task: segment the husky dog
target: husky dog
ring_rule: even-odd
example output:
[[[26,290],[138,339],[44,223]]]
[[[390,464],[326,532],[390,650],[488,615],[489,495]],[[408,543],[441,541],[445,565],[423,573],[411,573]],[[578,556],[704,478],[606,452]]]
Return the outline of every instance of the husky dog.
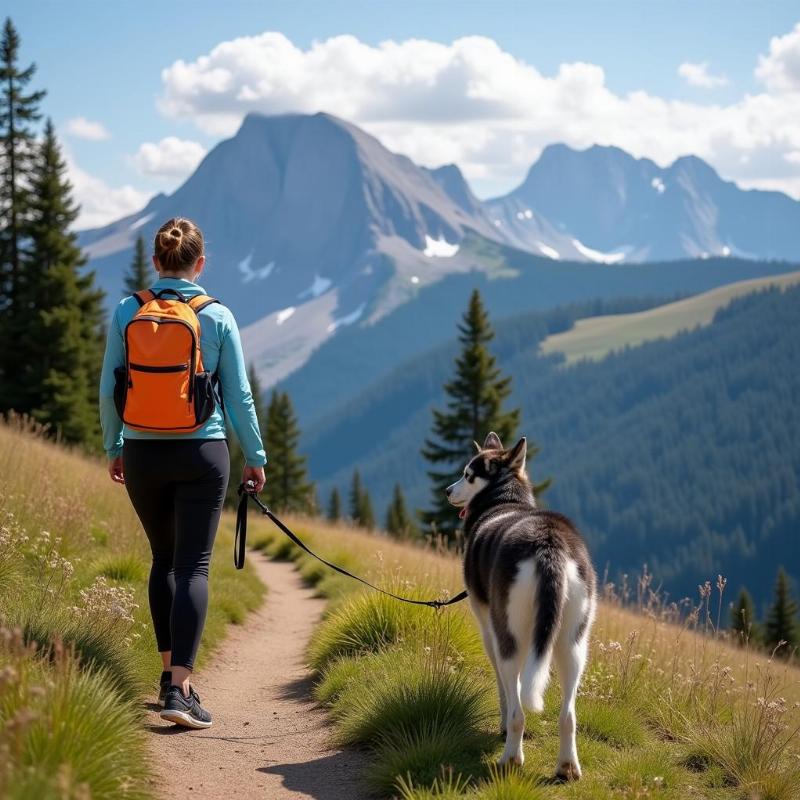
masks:
[[[464,469],[463,477],[445,490],[450,503],[461,509],[459,516],[465,520],[464,574],[472,609],[480,625],[484,646],[496,672],[501,712],[501,727],[506,737],[505,748],[499,763],[522,765],[524,758],[522,743],[525,722],[523,707],[540,713],[543,709],[543,697],[549,678],[551,659],[555,660],[562,689],[562,702],[559,720],[560,747],[555,776],[568,781],[582,776],[576,748],[575,698],[587,658],[589,634],[595,611],[595,573],[583,539],[567,518],[555,512],[538,509],[525,469],[526,439],[522,437],[511,450],[505,450],[497,434],[492,431]]]

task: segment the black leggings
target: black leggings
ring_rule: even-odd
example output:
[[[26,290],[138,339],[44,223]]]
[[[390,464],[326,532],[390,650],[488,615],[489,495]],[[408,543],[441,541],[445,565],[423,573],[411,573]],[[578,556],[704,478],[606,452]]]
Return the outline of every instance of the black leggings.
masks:
[[[227,441],[220,439],[126,439],[123,448],[123,465],[126,489],[150,543],[153,559],[149,582],[149,602],[159,652],[172,651],[171,663],[175,666],[193,667],[207,612],[209,562],[226,492],[230,468]]]

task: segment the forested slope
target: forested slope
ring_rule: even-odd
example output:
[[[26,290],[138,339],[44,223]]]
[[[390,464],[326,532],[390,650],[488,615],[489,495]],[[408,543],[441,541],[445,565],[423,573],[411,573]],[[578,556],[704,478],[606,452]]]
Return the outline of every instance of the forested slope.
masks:
[[[544,501],[574,517],[589,537],[598,566],[609,563],[612,573],[637,571],[646,561],[673,596],[695,593],[697,583],[723,572],[734,587],[746,583],[761,604],[768,598],[777,566],[782,563],[793,577],[800,577],[800,487],[800,289],[763,291],[732,302],[708,327],[617,353],[599,362],[582,362],[564,369],[557,357],[542,358],[537,345],[556,317],[533,314],[500,323],[495,351],[503,370],[514,377],[513,402],[523,409],[523,430],[542,450],[531,464],[532,478],[554,477]],[[312,431],[307,438],[311,466],[324,492],[333,485],[343,487],[357,464],[379,510],[384,508],[395,480],[400,482],[414,506],[428,502],[427,479],[419,448],[430,427],[430,406],[443,404],[440,388],[451,368],[446,348],[405,366]]]

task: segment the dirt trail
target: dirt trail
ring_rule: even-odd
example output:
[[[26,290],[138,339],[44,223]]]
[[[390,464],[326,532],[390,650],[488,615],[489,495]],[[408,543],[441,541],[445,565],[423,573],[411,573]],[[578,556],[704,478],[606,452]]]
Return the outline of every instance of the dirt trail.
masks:
[[[198,677],[197,690],[215,720],[210,730],[189,731],[162,722],[154,705],[149,709],[147,722],[157,773],[152,780],[156,797],[231,798],[354,800],[367,796],[360,780],[363,762],[360,754],[330,747],[331,731],[324,711],[311,700],[311,678],[304,659],[305,647],[324,607],[324,600],[315,598],[289,563],[267,561],[262,555],[252,553],[248,556],[269,590],[263,607],[249,615],[243,626],[232,626],[222,648]]]

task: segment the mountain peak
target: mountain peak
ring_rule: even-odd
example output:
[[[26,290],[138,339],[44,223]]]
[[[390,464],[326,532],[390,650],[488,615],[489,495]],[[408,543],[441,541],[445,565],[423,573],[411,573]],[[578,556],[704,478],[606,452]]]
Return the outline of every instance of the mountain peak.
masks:
[[[699,157],[694,155],[685,155],[676,159],[668,168],[668,172],[681,172],[689,174],[697,178],[713,179],[719,181],[721,180],[715,169],[707,162]]]
[[[480,213],[480,203],[472,192],[459,167],[452,163],[431,169],[425,168],[430,175],[456,204],[464,210],[470,213]]]

